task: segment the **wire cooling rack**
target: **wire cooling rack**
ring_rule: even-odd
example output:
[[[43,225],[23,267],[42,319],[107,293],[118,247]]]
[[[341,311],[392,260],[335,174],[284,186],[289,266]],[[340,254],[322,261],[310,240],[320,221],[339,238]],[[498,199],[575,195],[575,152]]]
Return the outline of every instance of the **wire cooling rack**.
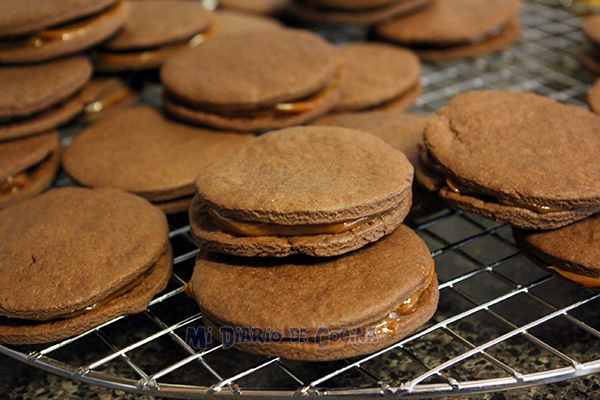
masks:
[[[205,350],[195,351],[185,343],[186,328],[201,326],[202,317],[195,303],[181,291],[190,277],[198,250],[191,238],[185,214],[170,218],[170,238],[174,248],[174,273],[168,288],[141,314],[119,318],[81,335],[49,346],[0,346],[1,352],[24,362],[66,377],[115,389],[167,397],[196,398],[242,395],[251,396],[290,397],[303,395],[350,396],[436,397],[501,390],[553,382],[600,372],[600,294],[560,279],[533,265],[516,247],[509,227],[464,213],[446,209],[408,223],[427,243],[435,259],[440,285],[440,304],[434,318],[418,332],[396,344],[372,355],[332,362],[304,363],[243,353],[214,343]],[[530,2],[525,4],[522,17],[524,28],[521,41],[504,53],[477,60],[424,65],[422,81],[424,91],[415,108],[417,112],[433,113],[457,93],[475,89],[503,89],[535,92],[564,102],[586,107],[585,96],[595,77],[580,67],[575,55],[583,39],[578,18],[561,7]],[[319,32],[336,42],[364,38],[365,32],[349,26]],[[151,85],[145,100],[160,98],[160,88]],[[64,177],[57,185],[70,184]]]

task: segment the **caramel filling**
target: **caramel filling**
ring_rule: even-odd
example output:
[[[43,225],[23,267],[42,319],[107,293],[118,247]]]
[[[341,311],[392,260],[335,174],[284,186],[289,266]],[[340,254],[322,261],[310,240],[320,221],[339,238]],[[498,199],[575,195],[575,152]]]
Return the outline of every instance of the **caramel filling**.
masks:
[[[178,52],[191,48],[196,47],[214,35],[218,29],[213,23],[205,32],[197,34],[188,41],[184,43],[163,46],[155,49],[151,49],[140,51],[132,51],[124,52],[103,50],[96,55],[96,59],[98,63],[115,64],[131,63],[140,64],[150,64],[161,63],[167,58]]]
[[[499,36],[506,31],[513,22],[511,22],[491,28],[489,32],[481,34],[469,40],[451,43],[437,43],[431,42],[409,43],[405,43],[406,46],[418,51],[437,50],[451,49],[455,47],[466,46],[471,46],[483,43],[493,39]]]
[[[85,105],[84,110],[87,114],[91,114],[98,113],[105,110],[113,107],[123,102],[133,94],[131,90],[126,86],[114,88],[114,90],[110,90],[106,93],[99,93],[99,99]]]
[[[336,223],[326,224],[296,225],[283,225],[258,222],[243,221],[223,216],[213,209],[209,209],[209,215],[214,223],[227,231],[243,236],[255,237],[260,236],[297,236],[327,234],[336,234],[345,232],[373,222],[395,211],[400,205],[396,205],[390,209],[376,214]]]
[[[90,306],[86,307],[82,309],[67,313],[48,319],[49,320],[63,319],[67,319],[74,318],[95,310],[107,304],[113,300],[125,294],[141,284],[149,274],[149,270],[148,272],[142,275],[112,294],[106,298]]]
[[[554,270],[561,275],[566,278],[577,283],[582,285],[586,287],[600,287],[600,278],[592,277],[578,274],[568,271],[553,266],[549,266],[546,268]]]
[[[387,334],[393,336],[397,334],[399,329],[402,325],[403,320],[414,312],[416,311],[418,302],[420,298],[425,291],[431,284],[435,274],[435,269],[433,264],[432,266],[424,288],[408,298],[395,310],[380,322],[366,329],[369,334]]]
[[[0,183],[0,194],[16,193],[28,184],[30,180],[30,175],[26,172],[22,172],[13,176],[9,176],[5,181]]]
[[[524,208],[539,214],[546,214],[554,212],[568,211],[564,208],[554,207],[531,204],[498,198],[494,198],[499,204],[512,207]],[[448,187],[454,192],[458,194],[470,195],[475,197],[483,195],[478,192],[468,188],[466,188],[457,184],[448,178],[446,181]]]
[[[93,27],[103,25],[105,20],[113,18],[115,14],[119,13],[124,6],[124,1],[122,0],[103,12],[81,19],[76,22],[59,26],[41,31],[32,36],[16,41],[11,40],[1,45],[2,49],[19,48],[27,46],[39,48],[49,43],[60,41],[65,42],[80,38],[88,34]]]

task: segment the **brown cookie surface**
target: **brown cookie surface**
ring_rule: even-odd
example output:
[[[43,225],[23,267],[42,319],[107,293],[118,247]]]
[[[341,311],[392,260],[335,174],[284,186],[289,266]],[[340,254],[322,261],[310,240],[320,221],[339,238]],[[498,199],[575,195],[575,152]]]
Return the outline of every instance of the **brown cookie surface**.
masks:
[[[600,184],[596,177],[600,176],[600,165],[592,161],[600,156],[600,142],[598,138],[600,118],[586,110],[557,103],[550,99],[527,93],[497,92],[471,92],[456,97],[428,121],[425,132],[426,144],[433,159],[442,169],[447,178],[451,179],[455,193],[464,196],[463,202],[468,202],[465,197],[476,197],[485,203],[502,202],[511,208],[526,208],[542,220],[554,220],[558,225],[573,221],[568,219],[558,222],[564,213],[582,218],[600,206]],[[450,198],[458,198],[446,190]],[[478,206],[472,206],[469,211],[477,210]]]
[[[214,12],[215,35],[219,35],[236,34],[266,29],[269,30],[282,28],[283,26],[278,20],[262,16],[249,14],[227,9],[219,9]]]
[[[154,202],[164,202],[178,199],[185,196],[190,198],[194,192],[194,180],[199,171],[216,158],[223,155],[254,136],[249,134],[218,132],[193,127],[175,122],[164,117],[158,110],[148,107],[135,107],[114,111],[109,118],[99,120],[75,137],[71,144],[65,151],[63,158],[63,166],[68,174],[81,185],[92,187],[114,187],[140,195]]]
[[[518,0],[510,0],[499,2],[492,0],[435,0],[432,5],[410,15],[388,22],[377,27],[377,33],[384,37],[401,43],[412,44],[461,44],[485,35],[515,19],[519,14],[522,2]]]
[[[219,7],[223,7],[226,9],[230,9],[242,12],[263,15],[277,15],[288,7],[290,0],[219,0]]]
[[[0,90],[3,94],[0,100],[0,120],[9,121],[21,117],[26,117],[37,112],[45,110],[71,97],[88,82],[92,74],[92,65],[86,57],[74,57],[45,63],[25,66],[8,66],[0,67]]]
[[[6,207],[17,202],[41,192],[51,183],[58,169],[60,163],[61,147],[57,131],[21,140],[0,143],[0,208]]]
[[[424,242],[407,227],[401,226],[392,234],[376,243],[340,257],[319,259],[297,256],[284,259],[267,259],[245,258],[206,253],[198,259],[191,281],[191,291],[207,319],[218,326],[268,328],[281,332],[285,341],[276,344],[239,346],[245,350],[291,358],[309,360],[324,360],[368,353],[399,340],[428,320],[437,307],[437,281],[433,272],[433,261]],[[363,328],[374,331],[379,323],[399,308],[406,299],[422,292],[418,306],[408,318],[400,318],[396,335],[385,329],[377,333],[379,346],[362,345],[339,347],[340,343],[332,343],[324,349],[318,348],[314,341],[296,346],[289,342],[291,328],[303,328],[310,339],[323,335],[323,329],[338,331],[344,328]],[[222,287],[230,288],[226,294]]]
[[[600,114],[600,81],[596,81],[592,87],[588,95],[588,102],[590,106],[591,110],[597,114]]]
[[[399,98],[410,91],[410,89],[418,84],[420,72],[420,63],[418,57],[413,51],[384,44],[370,43],[354,43],[340,48],[340,53],[344,61],[344,67],[341,73],[340,88],[340,98],[332,111],[348,111],[372,108],[380,106]]]
[[[599,245],[600,241],[600,215],[595,215],[580,221],[558,229],[547,231],[534,231],[513,229],[513,233],[518,245],[526,251],[554,267],[576,274],[600,279]]]
[[[103,44],[103,48],[113,51],[127,51],[137,49],[154,48],[160,46],[185,42],[209,27],[211,20],[211,13],[199,2],[184,0],[138,0],[128,1],[130,8],[130,15],[123,29],[115,36]]]
[[[93,15],[46,29],[18,40],[7,40],[7,44],[0,47],[0,62],[12,64],[39,62],[77,53],[90,48],[107,39],[114,34],[123,26],[129,15],[129,5],[121,1],[104,9]],[[70,2],[72,6],[77,7]]]
[[[47,320],[82,309],[97,303],[136,279],[151,267],[165,251],[168,241],[168,228],[165,215],[142,198],[114,189],[99,189],[63,188],[53,190],[0,211],[0,217],[3,222],[0,228],[4,239],[0,245],[0,268],[2,272],[0,280],[0,313],[7,317],[34,320]]]

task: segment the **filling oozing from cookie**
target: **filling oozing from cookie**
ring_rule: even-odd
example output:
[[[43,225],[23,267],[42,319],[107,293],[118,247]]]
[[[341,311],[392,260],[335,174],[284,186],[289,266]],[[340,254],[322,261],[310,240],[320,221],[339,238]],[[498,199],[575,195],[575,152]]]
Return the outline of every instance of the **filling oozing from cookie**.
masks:
[[[144,65],[153,66],[157,64],[161,64],[165,59],[180,51],[187,49],[196,47],[204,42],[218,31],[218,24],[212,23],[210,27],[204,32],[197,34],[187,41],[180,43],[166,45],[156,48],[139,51],[112,51],[103,49],[95,54],[95,61],[101,68],[103,64],[109,65],[126,64]]]
[[[98,95],[95,100],[85,105],[84,110],[86,114],[95,114],[106,110],[116,106],[124,102],[128,99],[133,96],[132,90],[126,85],[113,86],[115,85],[101,91]]]
[[[506,206],[526,209],[541,214],[546,214],[550,213],[568,211],[568,208],[547,206],[546,205],[532,204],[520,201],[504,199],[492,196],[488,194],[480,192],[474,189],[466,187],[457,183],[451,178],[446,176],[444,169],[432,158],[428,151],[424,149],[420,154],[419,159],[421,163],[430,173],[445,177],[445,186],[453,192],[460,195],[476,198],[488,203],[495,203]]]
[[[0,193],[5,194],[11,193],[15,193],[21,190],[28,184],[30,180],[30,175],[26,172],[23,172],[13,175],[12,175],[7,178],[2,182],[0,182]]]
[[[39,48],[51,43],[60,41],[65,42],[77,39],[88,35],[90,31],[97,27],[101,27],[107,19],[111,19],[125,7],[124,0],[121,0],[114,5],[97,14],[79,19],[76,21],[45,29],[31,36],[23,38],[9,39],[0,43],[0,50],[7,50],[28,47]]]
[[[600,287],[600,278],[583,275],[572,272],[556,267],[552,266],[548,266],[547,268],[555,271],[562,276],[570,280],[582,285],[586,287]]]
[[[219,110],[209,104],[191,108],[200,111],[203,111],[219,115],[228,118],[257,118],[274,116],[281,117],[306,113],[318,108],[331,94],[339,89],[340,81],[340,74],[343,66],[341,62],[333,79],[325,88],[313,94],[301,99],[295,101],[283,102],[257,110]],[[168,96],[170,100],[178,104],[182,104],[172,96]],[[184,105],[187,109],[191,107]]]
[[[400,207],[399,203],[390,209],[372,215],[330,224],[292,225],[283,225],[239,220],[223,216],[218,212],[213,209],[209,209],[208,214],[212,221],[218,226],[228,232],[243,236],[253,237],[262,236],[297,236],[327,234],[337,234],[345,232],[373,222],[386,216],[396,211]]]

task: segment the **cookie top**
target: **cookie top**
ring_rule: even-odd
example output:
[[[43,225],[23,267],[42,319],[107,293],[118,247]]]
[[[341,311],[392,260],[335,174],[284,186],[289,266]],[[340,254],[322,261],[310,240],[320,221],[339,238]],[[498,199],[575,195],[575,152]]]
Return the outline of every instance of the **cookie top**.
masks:
[[[344,61],[344,67],[341,73],[340,92],[340,97],[333,111],[347,111],[364,109],[374,107],[395,99],[406,92],[418,83],[420,72],[420,63],[418,57],[413,51],[385,44],[373,43],[355,43],[339,48]]]
[[[579,274],[600,278],[600,213],[556,230],[544,231],[513,230],[515,238],[520,246],[534,255],[555,267]]]
[[[239,146],[229,157],[217,159],[198,174],[195,182],[199,195],[206,204],[224,216],[244,220],[289,225],[331,223],[370,215],[388,210],[402,202],[409,196],[413,175],[413,168],[403,154],[372,135],[364,132],[335,127],[294,127],[268,133]]]
[[[460,184],[486,194],[509,200],[523,201],[543,206],[573,207],[597,205],[600,201],[600,165],[597,161],[600,156],[600,117],[586,110],[572,106],[558,103],[548,98],[529,93],[519,93],[496,91],[475,91],[457,96],[428,121],[425,132],[426,144],[433,158]]]
[[[6,66],[0,67],[0,91],[2,95],[0,99],[0,120],[28,116],[33,113],[46,109],[72,96],[88,82],[92,74],[92,65],[86,57],[77,56],[72,58],[62,59],[46,63],[12,67]]]
[[[211,13],[203,6],[201,2],[185,0],[137,0],[128,2],[130,6],[130,15],[123,29],[114,37],[103,44],[104,48],[113,51],[122,51],[143,49],[184,42],[190,39],[195,35],[204,31],[208,28],[211,22]]]
[[[55,131],[17,141],[0,142],[0,184],[10,177],[22,172],[35,165],[43,161],[51,154],[60,148],[60,143],[58,133]]]
[[[368,132],[380,138],[393,147],[403,152],[414,167],[418,169],[419,163],[419,154],[424,145],[424,130],[428,117],[422,115],[410,114],[399,111],[367,111],[363,112],[353,112],[332,114],[319,118],[311,123],[311,125],[330,126],[336,126]]]
[[[285,331],[291,327],[306,328],[312,337],[320,326],[332,329],[344,327],[363,327],[383,319],[406,299],[427,286],[433,264],[428,248],[420,238],[406,226],[400,226],[394,233],[369,246],[343,256],[325,259],[296,256],[283,259],[246,258],[205,253],[197,261],[191,281],[191,290],[200,307],[216,323],[230,326],[269,327],[273,330]]]
[[[591,40],[596,43],[600,43],[600,15],[592,15],[586,19],[583,25],[583,30],[586,36]]]
[[[0,4],[0,37],[20,35],[36,32],[45,28],[60,24],[96,13],[118,2],[118,0],[62,0],[58,1],[36,0],[3,0]]]
[[[339,57],[333,46],[312,32],[288,29],[248,32],[243,35],[217,35],[200,46],[175,55],[166,62],[161,71],[161,79],[170,95],[188,105],[200,107],[210,106],[223,110],[249,110],[276,104],[282,101],[303,98],[324,88],[333,78],[339,66]]]
[[[194,179],[199,171],[213,160],[253,137],[254,135],[219,132],[193,127],[175,122],[164,117],[158,110],[148,107],[135,107],[115,111],[107,118],[101,119],[76,136],[71,144],[64,152],[63,165],[67,173],[82,185],[94,187],[103,186],[114,187],[141,195],[153,201],[165,200],[193,194],[195,190],[193,185]]]
[[[468,42],[499,28],[518,17],[521,6],[521,0],[508,0],[500,2],[493,0],[435,0],[431,5],[418,12],[385,23],[377,27],[377,32],[382,36],[402,43],[421,43],[452,44]]]
[[[168,227],[165,215],[142,198],[114,189],[61,188],[52,190],[41,195],[0,211],[0,232],[3,238],[0,245],[0,314],[9,317],[39,320],[48,319],[93,305],[132,281],[151,267],[165,251],[168,239]]]

